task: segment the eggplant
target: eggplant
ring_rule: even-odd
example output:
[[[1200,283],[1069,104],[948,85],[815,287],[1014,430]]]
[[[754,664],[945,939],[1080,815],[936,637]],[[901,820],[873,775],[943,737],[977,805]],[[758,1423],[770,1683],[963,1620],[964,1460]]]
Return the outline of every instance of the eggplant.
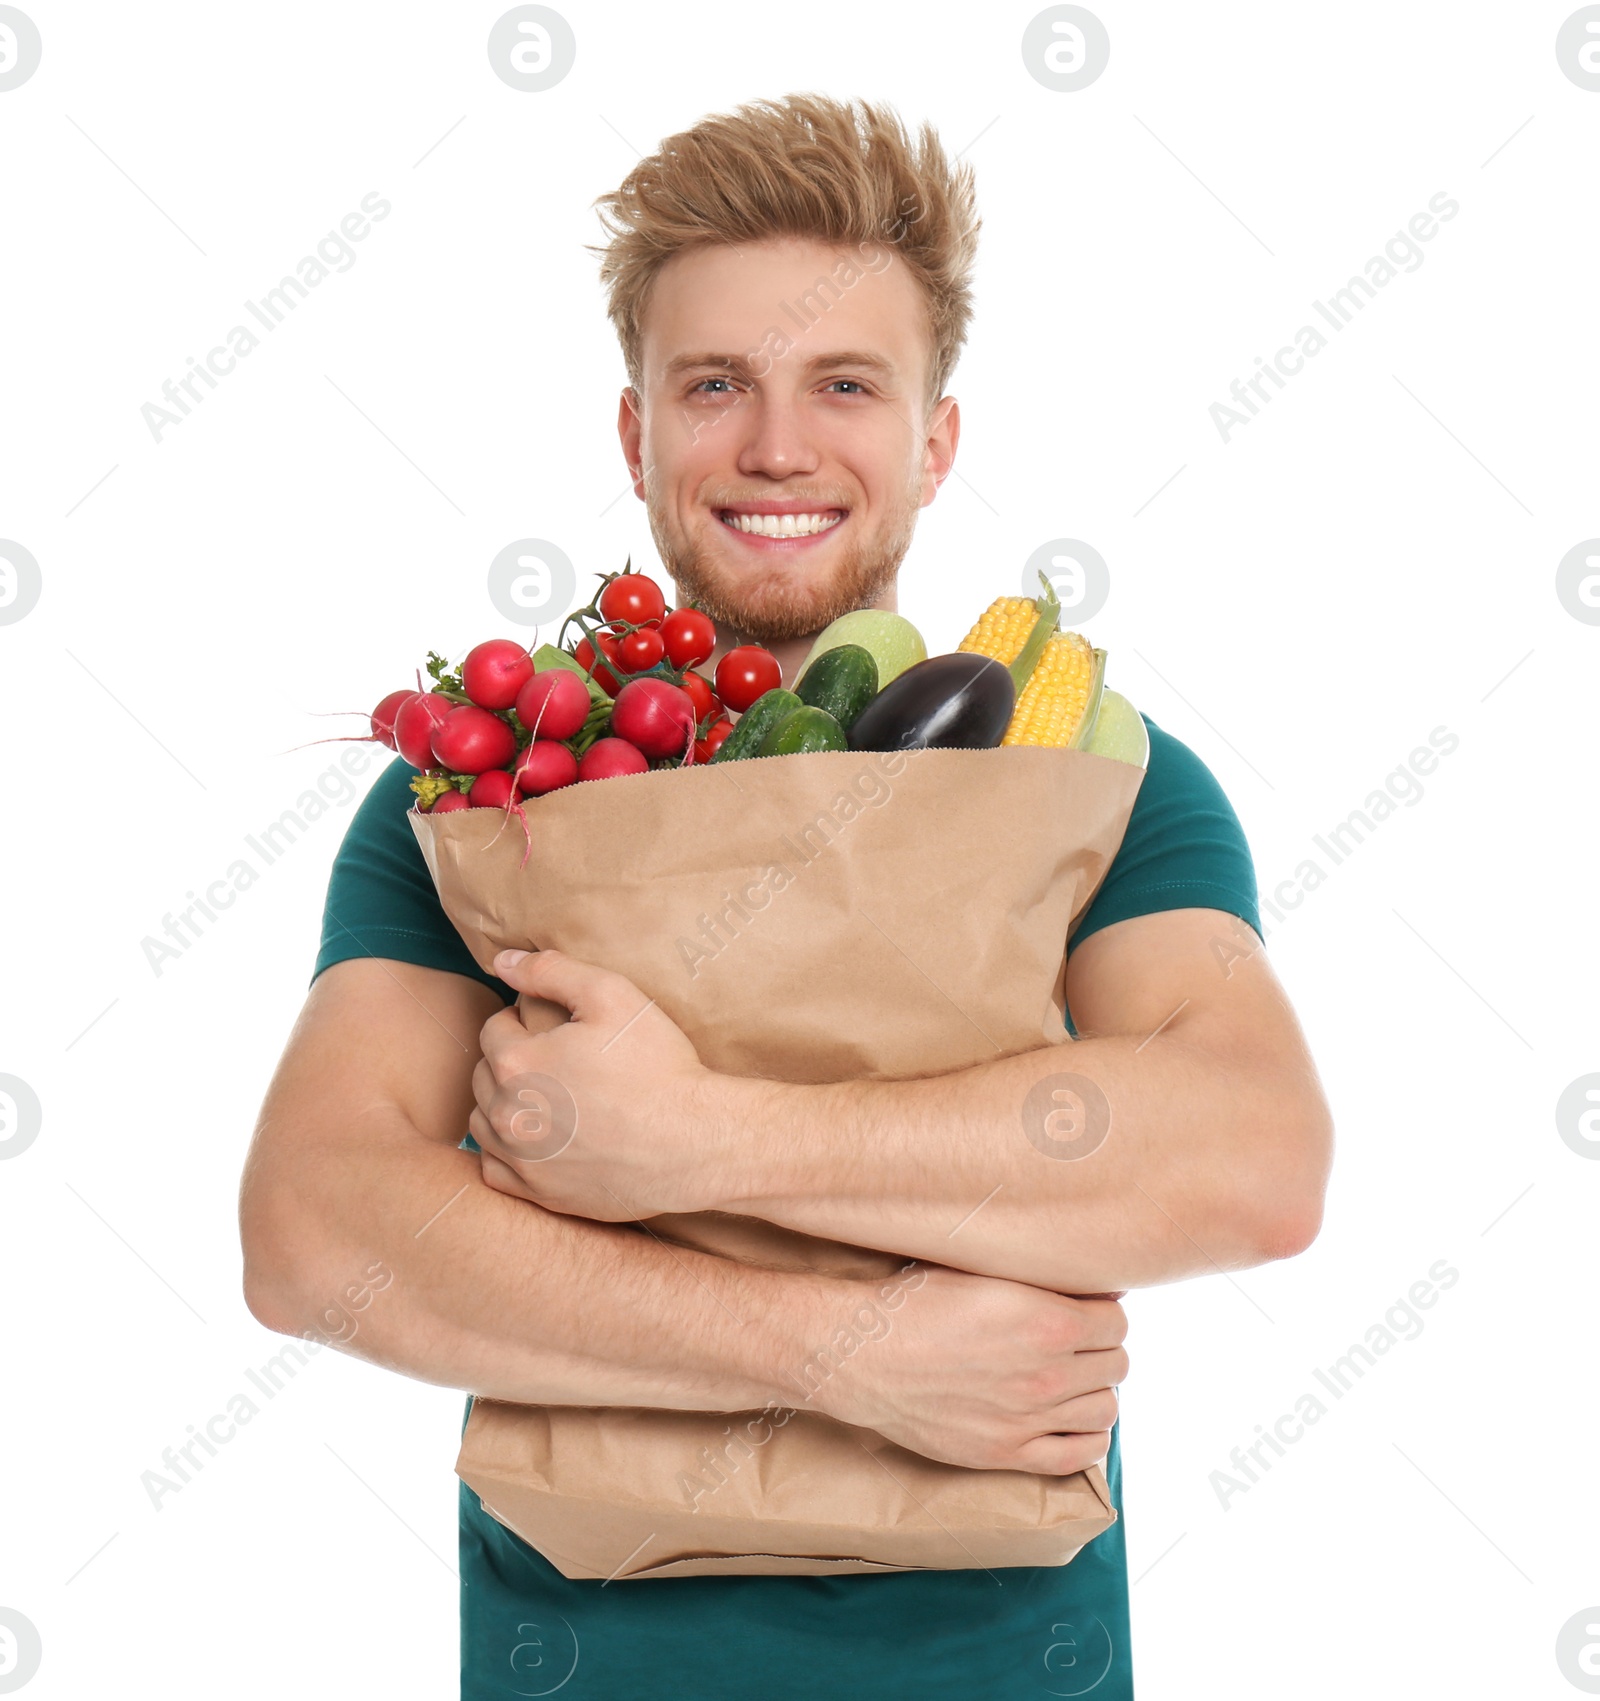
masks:
[[[924,748],[994,748],[1000,745],[1015,710],[1016,688],[1009,668],[995,659],[968,652],[955,652],[928,658],[897,675],[861,710],[847,731],[851,750],[887,752]]]

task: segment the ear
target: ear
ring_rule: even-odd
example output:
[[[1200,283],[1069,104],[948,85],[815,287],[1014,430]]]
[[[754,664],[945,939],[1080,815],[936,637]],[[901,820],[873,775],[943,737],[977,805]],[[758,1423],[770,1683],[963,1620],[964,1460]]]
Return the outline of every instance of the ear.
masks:
[[[617,424],[621,447],[635,492],[641,501],[646,499],[642,475],[642,403],[634,387],[630,384],[621,391]]]

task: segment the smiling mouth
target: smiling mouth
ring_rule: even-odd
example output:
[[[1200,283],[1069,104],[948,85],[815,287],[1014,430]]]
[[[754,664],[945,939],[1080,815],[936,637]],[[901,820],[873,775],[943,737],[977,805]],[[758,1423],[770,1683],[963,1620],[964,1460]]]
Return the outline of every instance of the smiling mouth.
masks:
[[[841,509],[825,509],[810,513],[760,514],[738,513],[728,510],[718,511],[718,517],[722,524],[745,535],[774,539],[806,538],[818,536],[836,527],[845,518],[848,511]]]

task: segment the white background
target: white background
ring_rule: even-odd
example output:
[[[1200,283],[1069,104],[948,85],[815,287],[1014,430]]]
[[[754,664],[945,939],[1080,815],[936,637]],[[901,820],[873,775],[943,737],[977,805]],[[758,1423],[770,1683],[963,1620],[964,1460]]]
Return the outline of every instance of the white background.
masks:
[[[622,366],[595,281],[593,201],[668,133],[742,100],[806,89],[887,99],[974,164],[984,220],[973,336],[952,385],[964,412],[957,471],[925,514],[901,579],[902,607],[945,650],[1046,539],[1087,539],[1110,563],[1111,597],[1086,628],[1111,652],[1111,681],[1206,759],[1238,808],[1267,895],[1438,726],[1460,746],[1269,938],[1337,1113],[1338,1155],[1322,1237],[1295,1261],[1133,1294],[1123,1426],[1135,1658],[1140,1696],[1564,1695],[1557,1631],[1599,1600],[1594,1453],[1597,1163],[1561,1141],[1554,1106],[1569,1082],[1596,1069],[1593,714],[1599,633],[1557,600],[1556,562],[1600,529],[1594,321],[1600,99],[1560,73],[1554,40],[1571,4],[1097,5],[1112,38],[1109,69],[1077,94],[1041,87],[1019,52],[1032,7],[564,7],[579,41],[575,70],[547,93],[517,93],[491,73],[484,43],[501,5],[58,6],[29,0],[45,49],[37,75],[0,99],[5,311],[0,528],[40,562],[39,606],[0,633],[8,785],[6,1003],[0,1066],[39,1094],[43,1133],[0,1167],[5,1476],[0,1601],[38,1626],[45,1655],[29,1701],[156,1686],[171,1694],[451,1694],[456,1660],[454,1449],[462,1400],[325,1351],[158,1512],[140,1481],[281,1347],[241,1304],[234,1192],[256,1109],[310,976],[327,873],[350,809],[335,808],[158,977],[140,945],[350,747],[289,748],[358,726],[316,714],[369,706],[422,660],[505,631],[484,592],[487,562],[515,537],[556,539],[583,575],[655,559],[613,435]],[[139,413],[374,189],[394,210],[285,323],[157,444]],[[1207,414],[1442,190],[1461,211],[1251,424],[1224,442]],[[1460,1281],[1258,1484],[1222,1507],[1210,1479],[1442,1258]]]

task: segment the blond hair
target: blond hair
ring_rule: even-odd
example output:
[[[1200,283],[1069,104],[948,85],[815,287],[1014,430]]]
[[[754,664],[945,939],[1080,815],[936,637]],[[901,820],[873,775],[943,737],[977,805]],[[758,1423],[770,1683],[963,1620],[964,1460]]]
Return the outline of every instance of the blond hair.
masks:
[[[815,240],[835,247],[873,245],[893,250],[923,291],[932,348],[926,409],[942,395],[967,335],[972,309],[971,277],[979,229],[971,167],[948,160],[932,124],[924,123],[916,145],[890,106],[808,93],[746,103],[727,114],[713,114],[661,143],[657,153],[640,161],[618,187],[593,202],[610,239],[604,246],[585,245],[601,256],[600,275],[631,385],[642,395],[642,326],[653,283],[662,266],[677,252],[721,241],[736,244],[788,237]]]

